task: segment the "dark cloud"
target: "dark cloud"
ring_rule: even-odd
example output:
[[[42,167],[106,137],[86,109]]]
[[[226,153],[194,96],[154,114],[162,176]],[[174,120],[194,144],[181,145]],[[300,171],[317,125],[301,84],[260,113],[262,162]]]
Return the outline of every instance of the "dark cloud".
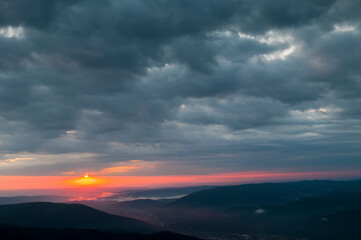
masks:
[[[0,25],[25,25],[30,27],[39,28],[49,27],[60,12],[65,8],[66,8],[80,1],[74,0],[65,0],[60,2],[53,0],[45,1],[47,0],[36,0],[31,2],[23,0],[16,0],[12,1],[2,0],[0,2],[1,13],[0,18]]]
[[[358,161],[360,140],[361,61],[361,20],[359,15],[360,5],[357,0],[313,1],[222,1],[212,0],[190,1],[186,0],[166,1],[83,1],[79,0],[47,1],[0,0],[0,152],[14,156],[18,154],[38,154],[32,165],[6,165],[0,173],[49,174],[81,168],[84,162],[98,169],[115,162],[139,159],[150,161],[161,161],[199,168],[208,166],[210,172],[220,170],[302,168],[319,170],[326,167],[330,169],[347,168]],[[81,156],[73,161],[62,161],[60,155]],[[336,159],[347,159],[345,165]],[[52,160],[46,161],[41,154]]]

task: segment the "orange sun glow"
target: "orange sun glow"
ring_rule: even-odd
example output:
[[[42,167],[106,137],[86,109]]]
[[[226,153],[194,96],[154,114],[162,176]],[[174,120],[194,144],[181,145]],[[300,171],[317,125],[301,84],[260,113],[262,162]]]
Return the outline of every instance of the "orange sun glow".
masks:
[[[95,186],[100,185],[106,183],[106,180],[104,179],[98,178],[91,176],[87,173],[80,178],[75,179],[71,180],[68,182],[70,185],[81,186]]]

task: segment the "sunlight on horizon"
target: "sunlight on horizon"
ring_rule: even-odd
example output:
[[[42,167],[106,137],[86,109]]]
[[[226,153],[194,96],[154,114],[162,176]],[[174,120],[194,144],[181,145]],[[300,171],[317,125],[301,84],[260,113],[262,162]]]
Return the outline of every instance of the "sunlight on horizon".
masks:
[[[89,173],[85,173],[81,178],[78,178],[66,181],[67,186],[68,185],[75,186],[86,186],[90,187],[93,186],[97,186],[105,184],[109,181],[105,180],[107,179],[95,177],[89,175]]]

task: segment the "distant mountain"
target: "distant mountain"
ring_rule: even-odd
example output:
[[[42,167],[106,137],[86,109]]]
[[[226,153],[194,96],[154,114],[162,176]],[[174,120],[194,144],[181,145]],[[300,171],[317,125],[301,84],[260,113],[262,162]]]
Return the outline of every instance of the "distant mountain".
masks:
[[[193,193],[174,201],[164,208],[163,214],[158,214],[166,223],[165,227],[171,230],[192,233],[200,232],[233,233],[274,234],[279,235],[298,236],[312,239],[352,239],[350,238],[342,238],[336,234],[338,230],[347,236],[347,231],[359,234],[358,213],[361,209],[361,181],[309,181],[278,183],[248,184],[242,185],[218,187]],[[311,223],[318,224],[321,230],[314,229],[315,234],[307,230],[311,228]],[[327,233],[327,228],[333,228],[329,231],[340,237],[334,238]],[[348,212],[351,214],[335,214],[341,212]],[[341,225],[343,221],[350,224]]]
[[[0,205],[7,204],[14,204],[32,202],[52,202],[63,203],[68,201],[70,197],[62,196],[42,195],[39,196],[25,196],[5,197],[0,197]]]
[[[94,229],[107,231],[120,232],[149,233],[157,231],[156,228],[144,222],[130,218],[129,218],[108,214],[80,204],[65,204],[57,203],[37,202],[35,203],[29,203],[5,205],[0,205],[0,224],[7,224],[21,227],[38,228],[61,228],[84,229]]]
[[[137,200],[136,200],[120,202],[112,204],[112,207],[119,208],[134,208],[138,209],[143,208],[151,208],[164,206],[164,204],[168,203],[171,201],[164,199],[159,200],[145,199],[139,199]]]
[[[203,207],[221,207],[244,206],[253,206],[279,204],[295,201],[302,197],[315,196],[338,190],[340,191],[355,190],[361,190],[361,180],[353,181],[318,181],[313,181],[290,182],[282,183],[273,183],[251,184],[218,187],[204,190],[192,193],[173,202],[172,206]]]
[[[182,208],[175,214],[178,220],[165,227],[172,230],[191,233],[206,232],[223,233],[221,232],[236,233],[271,234],[291,236],[317,240],[334,240],[343,239],[352,240],[361,239],[361,192],[351,192],[338,191],[322,195],[303,198],[291,203],[279,204],[268,206],[233,207],[228,209],[201,208],[191,207]]]
[[[3,240],[18,240],[20,239],[31,240],[74,240],[138,240],[196,240],[199,238],[196,238],[180,234],[169,232],[161,232],[148,235],[139,234],[113,233],[94,230],[87,230],[65,229],[50,229],[28,228],[23,228],[5,225],[0,226],[1,238]]]
[[[195,192],[207,189],[214,188],[214,186],[194,186],[196,187],[192,187],[170,188],[151,189],[147,190],[138,190],[124,192],[127,194],[122,194],[122,192],[120,193],[122,197],[134,198],[135,199],[141,198],[152,199],[176,198],[178,198],[189,194]]]
[[[327,214],[343,210],[357,211],[361,211],[361,191],[354,192],[342,191],[337,191],[329,193],[320,196],[306,197],[294,202],[278,205],[261,207],[268,214],[280,216],[285,215],[299,216],[297,215],[318,215]]]

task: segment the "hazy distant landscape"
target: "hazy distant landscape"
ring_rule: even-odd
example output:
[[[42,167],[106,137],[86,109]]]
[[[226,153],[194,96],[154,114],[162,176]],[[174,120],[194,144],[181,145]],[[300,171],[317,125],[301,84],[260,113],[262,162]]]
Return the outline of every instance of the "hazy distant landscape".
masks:
[[[96,239],[100,239],[103,233],[110,239],[162,239],[161,235],[141,235],[130,238],[116,234],[123,233],[131,233],[146,234],[167,231],[163,234],[174,234],[169,231],[205,239],[327,239],[361,239],[361,180],[345,181],[336,181],[316,180],[309,181],[234,185],[214,187],[209,186],[121,191],[106,197],[85,201],[63,201],[63,203],[49,203],[53,200],[58,202],[62,197],[49,196],[0,198],[0,219],[1,229],[9,233],[18,232],[17,228],[26,228],[26,234],[37,236],[43,231],[50,236],[56,235],[61,232],[65,236],[73,231],[68,229],[78,229],[84,231],[84,236],[92,235],[88,229],[97,230],[98,237],[92,236]],[[175,238],[170,235],[172,239],[188,239],[181,234]]]

